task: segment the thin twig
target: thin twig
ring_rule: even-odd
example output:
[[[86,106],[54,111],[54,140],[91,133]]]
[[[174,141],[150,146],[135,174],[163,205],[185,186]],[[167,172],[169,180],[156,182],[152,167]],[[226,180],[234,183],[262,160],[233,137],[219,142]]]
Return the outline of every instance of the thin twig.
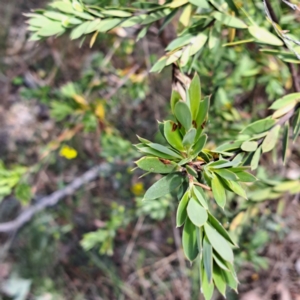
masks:
[[[0,232],[6,233],[11,232],[15,232],[21,228],[25,224],[31,220],[37,213],[43,210],[48,207],[56,205],[59,201],[63,199],[67,196],[72,195],[77,190],[85,184],[90,182],[94,180],[102,173],[110,173],[111,169],[110,165],[106,163],[103,163],[94,167],[86,172],[81,176],[77,178],[64,188],[60,190],[56,191],[50,195],[43,198],[36,204],[31,206],[23,211],[17,218],[11,221],[4,223],[0,223]]]
[[[193,184],[198,186],[203,187],[201,188],[208,190],[209,191],[213,190],[211,188],[201,183],[197,182],[193,182]]]

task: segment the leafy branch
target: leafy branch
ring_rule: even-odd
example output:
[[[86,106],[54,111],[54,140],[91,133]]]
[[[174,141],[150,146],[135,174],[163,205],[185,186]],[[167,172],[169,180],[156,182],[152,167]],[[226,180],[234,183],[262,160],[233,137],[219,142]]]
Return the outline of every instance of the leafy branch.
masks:
[[[232,0],[216,1],[179,0],[168,1],[163,5],[144,2],[137,3],[134,7],[101,7],[89,5],[76,1],[65,0],[52,2],[49,9],[36,11],[27,15],[32,41],[51,36],[58,36],[70,30],[70,39],[85,38],[91,34],[90,47],[94,44],[100,32],[123,30],[128,27],[142,28],[137,36],[137,40],[144,37],[152,24],[160,22],[160,33],[174,18],[180,11],[178,37],[166,46],[165,53],[152,67],[151,72],[159,72],[169,65],[173,65],[173,88],[170,102],[172,117],[158,124],[160,134],[164,141],[160,144],[138,137],[140,142],[136,147],[144,156],[135,163],[143,171],[164,175],[147,190],[144,196],[144,201],[151,201],[169,194],[176,195],[179,200],[176,223],[177,227],[183,226],[182,243],[184,252],[188,260],[192,262],[198,259],[202,290],[206,299],[211,299],[215,285],[224,296],[227,285],[237,291],[238,280],[234,268],[233,247],[237,247],[236,242],[213,215],[212,207],[217,205],[224,211],[229,192],[247,200],[246,190],[248,185],[258,180],[247,169],[257,169],[262,153],[273,151],[282,130],[283,140],[283,162],[285,162],[290,132],[290,123],[292,123],[292,133],[294,141],[300,133],[300,89],[295,68],[292,64],[295,60],[295,49],[290,47],[289,41],[295,41],[279,27],[267,0],[263,2],[266,12],[277,35],[270,32],[267,26],[261,26],[251,18],[243,6],[237,7]],[[222,47],[234,47],[241,44],[270,45],[271,49],[259,48],[262,53],[275,55],[289,66],[296,93],[288,94],[274,102],[270,107],[273,111],[273,115],[249,124],[233,140],[213,149],[207,147],[209,111],[211,97],[202,95],[199,76],[195,75],[192,80],[184,74],[190,74],[196,61],[205,50],[211,51],[220,48],[221,35],[228,40]],[[287,1],[282,1],[293,8]],[[214,201],[209,201],[211,195]]]

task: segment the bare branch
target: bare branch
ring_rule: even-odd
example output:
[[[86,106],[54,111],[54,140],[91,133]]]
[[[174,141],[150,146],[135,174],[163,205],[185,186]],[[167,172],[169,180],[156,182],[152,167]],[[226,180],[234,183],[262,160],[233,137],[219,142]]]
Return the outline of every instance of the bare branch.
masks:
[[[103,163],[94,167],[86,172],[81,176],[77,178],[63,189],[56,191],[50,195],[43,198],[36,204],[24,210],[15,220],[4,223],[0,223],[0,232],[6,233],[11,232],[15,232],[21,228],[25,224],[31,220],[37,213],[43,210],[48,207],[56,205],[59,201],[63,199],[67,196],[72,195],[77,190],[85,184],[90,182],[94,180],[102,173],[106,174],[111,172],[111,167],[108,163]]]

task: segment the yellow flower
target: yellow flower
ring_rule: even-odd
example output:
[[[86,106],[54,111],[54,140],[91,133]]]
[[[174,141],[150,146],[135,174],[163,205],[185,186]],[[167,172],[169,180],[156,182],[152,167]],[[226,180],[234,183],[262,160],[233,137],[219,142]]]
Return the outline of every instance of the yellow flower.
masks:
[[[74,148],[64,145],[66,146],[63,146],[60,150],[59,154],[61,155],[59,156],[65,157],[65,158],[70,160],[76,158],[77,156],[77,152]]]
[[[144,192],[144,184],[142,182],[138,182],[134,184],[133,185],[131,188],[132,193],[137,196],[142,195]]]
[[[100,121],[104,121],[105,119],[105,109],[104,105],[100,102],[96,107],[95,112],[96,116],[98,117]]]

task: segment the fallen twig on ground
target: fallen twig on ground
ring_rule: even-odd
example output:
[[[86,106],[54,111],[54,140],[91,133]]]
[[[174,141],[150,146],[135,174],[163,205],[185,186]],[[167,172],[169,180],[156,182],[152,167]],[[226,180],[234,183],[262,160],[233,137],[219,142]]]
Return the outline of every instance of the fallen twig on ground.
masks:
[[[63,199],[67,196],[74,194],[74,192],[84,185],[94,180],[102,173],[110,173],[112,167],[107,163],[101,163],[101,164],[92,168],[79,177],[77,178],[61,190],[56,191],[50,195],[43,198],[36,204],[33,205],[24,210],[17,218],[11,221],[4,223],[0,223],[0,232],[6,233],[11,232],[15,232],[32,219],[34,215],[48,207],[56,205],[59,201]]]

